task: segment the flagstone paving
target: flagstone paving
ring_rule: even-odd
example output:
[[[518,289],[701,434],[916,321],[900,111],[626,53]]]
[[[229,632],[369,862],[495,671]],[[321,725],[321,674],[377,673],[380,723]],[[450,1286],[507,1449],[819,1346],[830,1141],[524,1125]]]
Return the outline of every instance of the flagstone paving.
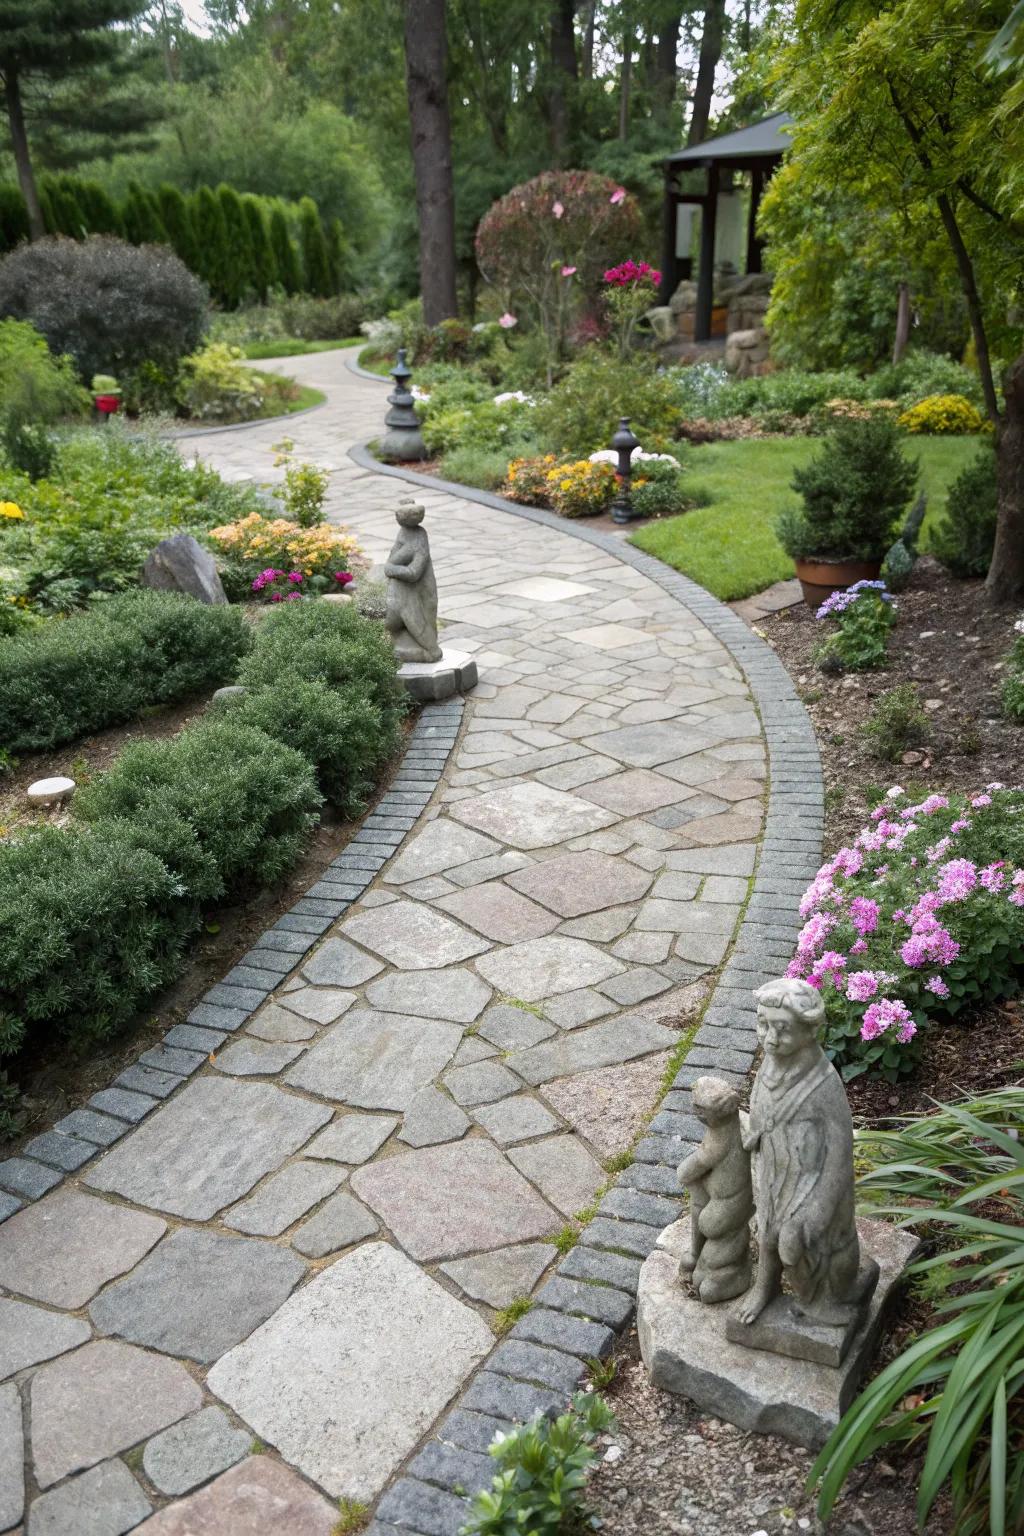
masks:
[[[468,501],[438,486],[421,490],[439,583],[443,643],[474,655],[482,678],[464,711],[444,705],[399,774],[412,802],[406,839],[368,819],[364,841],[139,1065],[0,1169],[0,1531],[14,1528],[29,1505],[27,1536],[186,1535],[329,1536],[341,1497],[380,1502],[372,1533],[456,1531],[467,1514],[462,1494],[490,1478],[487,1443],[512,1418],[559,1405],[628,1316],[640,1258],[677,1210],[672,1162],[695,1132],[687,1085],[710,1063],[742,1074],[754,1053],[750,994],[762,953],[784,966],[788,890],[751,900],[747,921],[758,955],[735,957],[684,1067],[648,1131],[666,1064],[734,939],[764,828],[765,734],[738,662],[690,603],[599,544]],[[339,353],[286,364],[328,392],[329,406],[288,424],[299,454],[333,469],[329,515],[354,527],[375,561],[389,550],[401,485],[348,459],[346,447],[379,431],[384,390],[349,374]],[[270,479],[278,423],[183,443],[232,478]],[[798,822],[777,814],[768,834],[803,838],[804,860],[814,858],[816,779]],[[596,1199],[601,1209],[561,1262],[553,1237]],[[495,1310],[530,1294],[536,1305],[499,1344]],[[634,1164],[609,1194],[604,1163],[637,1139]]]

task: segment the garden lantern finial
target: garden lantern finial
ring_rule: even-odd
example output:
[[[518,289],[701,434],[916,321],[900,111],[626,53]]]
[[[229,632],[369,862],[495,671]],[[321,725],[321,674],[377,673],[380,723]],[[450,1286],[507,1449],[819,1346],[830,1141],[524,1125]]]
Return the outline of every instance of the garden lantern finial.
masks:
[[[611,511],[612,520],[618,524],[625,524],[635,519],[637,515],[634,511],[630,497],[631,469],[632,452],[641,445],[630,428],[628,417],[622,417],[609,445],[618,455],[617,477],[618,487]]]
[[[396,365],[390,373],[396,387],[388,396],[390,408],[385,417],[386,432],[378,447],[382,457],[407,462],[427,459],[428,455],[421,433],[419,418],[414,407],[414,398],[409,388],[412,373],[406,359],[406,348],[398,348]]]

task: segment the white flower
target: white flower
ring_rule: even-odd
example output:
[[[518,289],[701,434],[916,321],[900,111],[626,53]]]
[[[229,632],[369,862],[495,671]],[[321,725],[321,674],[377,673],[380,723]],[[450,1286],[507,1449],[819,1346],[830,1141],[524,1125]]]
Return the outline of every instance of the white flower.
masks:
[[[501,392],[493,398],[493,403],[497,405],[501,405],[510,401],[514,401],[533,407],[537,402],[521,390]]]
[[[903,795],[905,791],[901,786],[892,786],[887,792],[887,798],[894,799]]]
[[[646,452],[641,447],[633,450],[630,463],[661,461],[671,464],[679,469],[679,461],[672,455],[665,453],[656,453]],[[618,463],[618,452],[609,448],[597,451],[589,456],[589,462],[596,463],[606,462],[614,465]]]
[[[429,401],[430,397],[430,393],[422,389],[414,383],[411,387],[411,394],[413,399],[418,401],[425,402]]]
[[[1013,624],[1014,631],[1019,634],[1024,634],[1024,617]]]

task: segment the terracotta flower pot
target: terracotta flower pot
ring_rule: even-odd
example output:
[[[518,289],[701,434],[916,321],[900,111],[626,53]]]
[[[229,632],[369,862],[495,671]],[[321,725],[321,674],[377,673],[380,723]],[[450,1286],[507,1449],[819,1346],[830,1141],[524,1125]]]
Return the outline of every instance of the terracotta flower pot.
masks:
[[[797,559],[795,563],[797,576],[800,582],[805,603],[814,610],[834,592],[844,590],[860,580],[878,580],[881,569],[881,560],[862,562],[820,561]]]

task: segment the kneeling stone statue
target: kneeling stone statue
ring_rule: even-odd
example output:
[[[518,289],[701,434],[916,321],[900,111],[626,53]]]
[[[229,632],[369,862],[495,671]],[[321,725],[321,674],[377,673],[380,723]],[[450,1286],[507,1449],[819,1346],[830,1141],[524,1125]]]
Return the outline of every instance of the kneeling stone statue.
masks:
[[[392,636],[396,654],[401,662],[432,663],[440,660],[442,654],[437,635],[438,594],[427,534],[421,526],[425,509],[407,498],[399,503],[396,515],[400,530],[384,568],[387,584],[385,626]]]

